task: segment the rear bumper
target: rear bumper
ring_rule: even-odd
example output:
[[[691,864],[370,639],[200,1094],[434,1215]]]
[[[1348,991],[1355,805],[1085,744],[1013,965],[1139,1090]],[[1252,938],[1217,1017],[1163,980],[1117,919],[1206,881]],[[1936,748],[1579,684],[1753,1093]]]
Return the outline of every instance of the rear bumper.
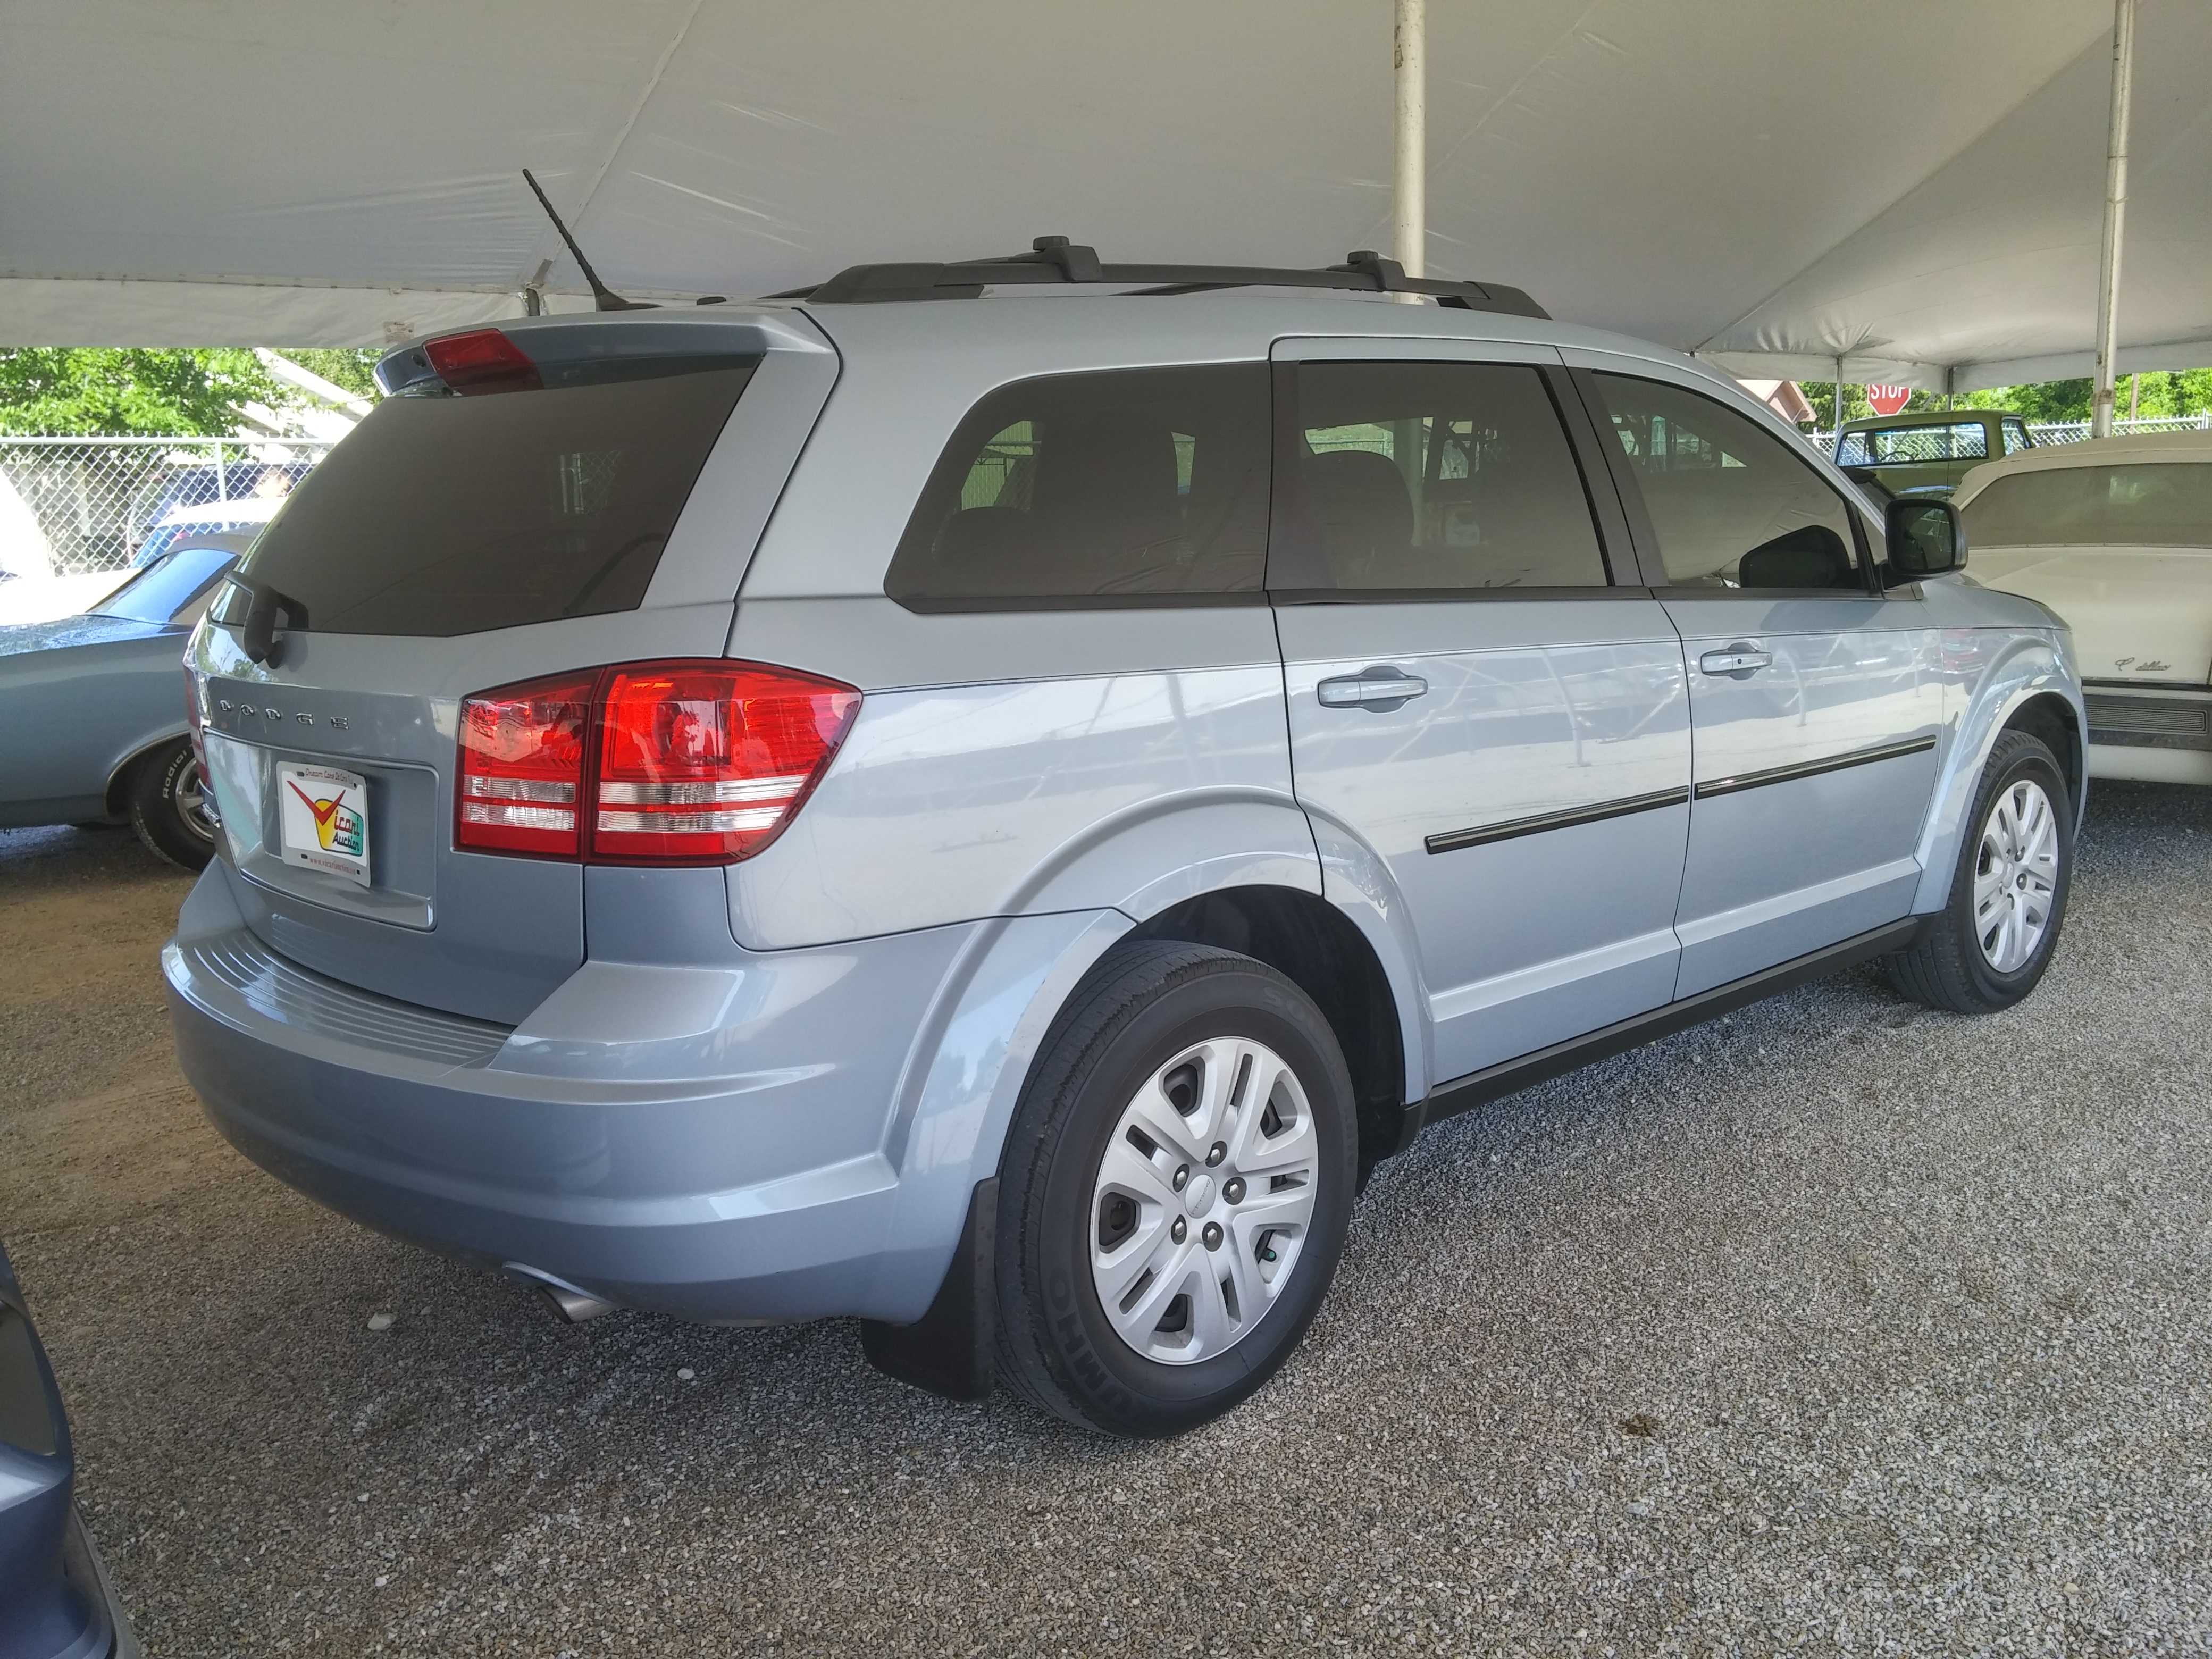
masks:
[[[217,871],[193,893],[163,957],[180,1063],[222,1133],[260,1166],[319,1201],[374,1228],[464,1259],[529,1267],[613,1303],[708,1322],[790,1321],[837,1314],[912,1319],[917,1261],[939,1271],[952,1237],[887,1248],[899,1182],[882,1148],[909,1047],[969,928],[939,929],[809,951],[732,956],[712,967],[589,963],[517,1029],[460,1019],[344,986],[278,957],[242,927]]]
[[[141,1659],[141,1650],[126,1612],[116,1593],[105,1564],[83,1523],[81,1513],[71,1508],[69,1533],[64,1546],[64,1571],[93,1610],[94,1620],[87,1638],[92,1644],[84,1652],[99,1659]]]

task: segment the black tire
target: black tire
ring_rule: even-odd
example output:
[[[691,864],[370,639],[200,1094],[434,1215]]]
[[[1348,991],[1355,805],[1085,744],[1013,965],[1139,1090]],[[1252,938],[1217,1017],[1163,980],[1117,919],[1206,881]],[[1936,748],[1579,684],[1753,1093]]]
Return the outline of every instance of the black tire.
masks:
[[[2070,887],[2075,811],[2063,769],[2048,745],[2027,732],[2012,730],[2001,735],[1986,764],[1967,820],[1946,908],[1930,917],[1913,945],[1886,959],[1890,981],[1903,995],[1931,1008],[1967,1014],[1994,1012],[2023,1000],[2041,979],[2059,938]],[[1976,912],[1976,882],[1984,867],[1988,828],[2000,798],[2024,781],[2041,788],[2055,817],[2057,862],[2043,933],[2024,961],[2008,971],[2001,970],[1984,951]]]
[[[1076,1424],[1110,1435],[1153,1438],[1183,1431],[1225,1412],[1261,1387],[1295,1348],[1323,1299],[1340,1255],[1358,1174],[1356,1116],[1352,1084],[1335,1036],[1315,1004],[1286,977],[1255,959],[1212,947],[1146,940],[1114,948],[1077,989],[1049,1031],[1012,1123],[1001,1168],[996,1260],[1000,1376],[1035,1404]],[[1265,1045],[1289,1066],[1310,1114],[1314,1200],[1288,1274],[1261,1312],[1218,1352],[1186,1363],[1162,1363],[1138,1351],[1109,1322],[1090,1265],[1095,1186],[1123,1113],[1150,1079],[1198,1042],[1238,1039]],[[1229,1221],[1227,1249],[1237,1249],[1229,1164],[1213,1217]],[[1190,1251],[1185,1273],[1228,1260]],[[1255,1246],[1275,1260],[1266,1231]],[[1173,1188],[1194,1198],[1200,1183]]]
[[[146,754],[135,765],[125,790],[129,822],[143,844],[161,857],[191,871],[204,869],[215,852],[216,825],[204,805],[204,783],[190,740],[181,739]]]

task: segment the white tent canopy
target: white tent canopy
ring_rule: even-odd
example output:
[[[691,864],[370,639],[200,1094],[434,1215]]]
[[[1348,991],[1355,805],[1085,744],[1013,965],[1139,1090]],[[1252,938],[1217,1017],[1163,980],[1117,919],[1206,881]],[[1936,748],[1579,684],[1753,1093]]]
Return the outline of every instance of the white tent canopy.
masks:
[[[1133,0],[1085,7],[992,0],[901,6],[841,0],[12,0],[0,79],[0,343],[375,344],[411,331],[514,314],[545,260],[556,295],[583,287],[519,174],[533,167],[609,283],[639,298],[773,292],[863,261],[981,257],[1065,232],[1113,259],[1318,264],[1390,239],[1390,0]],[[1891,380],[1960,388],[2089,372],[2094,325],[2112,9],[2105,0],[1435,0],[1428,31],[1428,270],[1522,285],[1554,313],[1695,349],[1748,375]],[[2119,369],[2212,362],[2212,4],[2142,0]]]

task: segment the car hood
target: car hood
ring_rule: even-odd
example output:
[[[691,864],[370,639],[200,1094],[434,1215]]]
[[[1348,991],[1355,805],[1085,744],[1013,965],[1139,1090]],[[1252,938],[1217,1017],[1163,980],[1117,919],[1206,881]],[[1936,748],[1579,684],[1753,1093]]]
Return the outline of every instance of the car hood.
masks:
[[[2083,679],[2198,684],[2212,683],[2212,550],[2082,546],[2032,549],[1973,548],[1971,573],[1982,586],[2037,599],[2057,612],[2071,628]]]
[[[0,628],[0,657],[82,646],[104,644],[156,635],[166,631],[162,624],[94,614],[82,614],[50,621]]]

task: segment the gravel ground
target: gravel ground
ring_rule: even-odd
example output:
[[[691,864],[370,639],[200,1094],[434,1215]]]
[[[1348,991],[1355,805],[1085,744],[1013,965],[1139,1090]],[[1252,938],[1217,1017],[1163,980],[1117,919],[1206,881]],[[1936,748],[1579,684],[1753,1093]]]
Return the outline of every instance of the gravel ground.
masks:
[[[122,836],[60,830],[0,836],[0,1219],[70,1398],[93,1524],[154,1655],[843,1653],[2187,1653],[2212,1648],[2212,792],[2113,785],[2097,792],[2058,960],[2036,996],[2002,1017],[1966,1021],[1904,1005],[1869,971],[1843,975],[1443,1125],[1371,1184],[1331,1303],[1283,1376],[1231,1419],[1169,1444],[1108,1444],[1012,1402],[951,1407],[874,1375],[848,1322],[767,1332],[710,1331],[629,1313],[562,1328],[516,1288],[368,1233],[309,1206],[232,1154],[206,1125],[169,1058],[154,954],[185,887]]]

